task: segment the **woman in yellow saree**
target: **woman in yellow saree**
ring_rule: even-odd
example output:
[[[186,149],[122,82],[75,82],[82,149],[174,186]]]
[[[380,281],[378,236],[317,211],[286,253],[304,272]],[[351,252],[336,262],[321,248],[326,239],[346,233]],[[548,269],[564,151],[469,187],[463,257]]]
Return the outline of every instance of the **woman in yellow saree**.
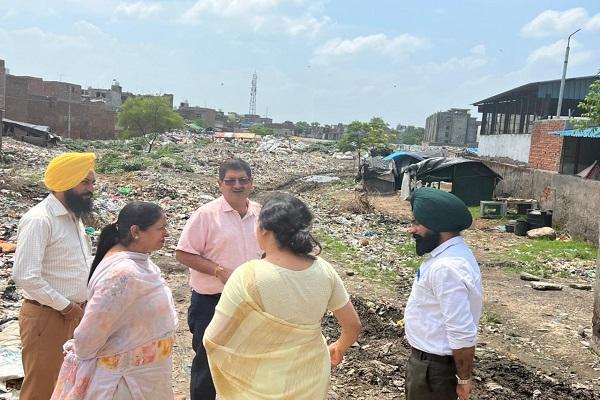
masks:
[[[228,400],[247,399],[304,399],[317,400],[326,398],[330,379],[330,368],[340,363],[346,350],[358,337],[361,325],[359,319],[340,278],[331,265],[319,257],[311,255],[315,242],[309,230],[312,223],[312,214],[306,205],[292,195],[280,194],[267,199],[261,211],[257,231],[258,242],[265,253],[264,259],[249,262],[236,269],[226,284],[214,316],[204,336],[212,377],[220,399]],[[328,347],[321,331],[321,320],[326,310],[332,311],[342,327],[340,338]]]

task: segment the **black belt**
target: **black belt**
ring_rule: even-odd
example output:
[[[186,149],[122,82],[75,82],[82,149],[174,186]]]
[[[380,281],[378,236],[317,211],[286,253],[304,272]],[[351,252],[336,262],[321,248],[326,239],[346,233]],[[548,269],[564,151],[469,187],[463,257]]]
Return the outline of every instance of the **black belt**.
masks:
[[[422,351],[411,346],[412,350],[412,355],[416,358],[420,360],[426,360],[438,363],[445,364],[450,364],[454,363],[454,358],[450,355],[443,356],[429,353]]]

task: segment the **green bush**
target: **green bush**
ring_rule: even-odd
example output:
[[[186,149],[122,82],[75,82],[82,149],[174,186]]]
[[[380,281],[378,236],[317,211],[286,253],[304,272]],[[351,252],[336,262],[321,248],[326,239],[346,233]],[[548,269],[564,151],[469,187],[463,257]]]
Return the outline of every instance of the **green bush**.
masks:
[[[130,160],[124,159],[120,153],[110,151],[101,156],[96,165],[96,171],[106,174],[116,174],[133,171],[145,170],[147,166],[143,159]]]

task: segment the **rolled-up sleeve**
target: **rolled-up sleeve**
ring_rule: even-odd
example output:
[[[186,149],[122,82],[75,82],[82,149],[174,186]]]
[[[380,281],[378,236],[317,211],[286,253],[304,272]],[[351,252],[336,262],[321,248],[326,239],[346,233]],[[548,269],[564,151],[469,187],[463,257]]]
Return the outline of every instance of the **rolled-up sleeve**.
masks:
[[[70,302],[67,298],[54,289],[47,281],[43,279],[41,270],[45,252],[47,246],[51,235],[51,229],[49,221],[42,217],[37,218],[25,218],[20,221],[18,229],[17,245],[13,270],[13,279],[17,285],[23,289],[27,295],[42,304],[47,305],[59,311],[65,309]]]
[[[463,273],[462,268],[468,268],[468,265],[460,265],[465,262],[459,259],[450,260],[446,259],[443,265],[433,267],[431,275],[433,293],[439,302],[447,334],[448,343],[452,349],[458,349],[476,346],[477,340],[477,323],[474,319],[469,300],[469,288],[466,282],[468,276]]]

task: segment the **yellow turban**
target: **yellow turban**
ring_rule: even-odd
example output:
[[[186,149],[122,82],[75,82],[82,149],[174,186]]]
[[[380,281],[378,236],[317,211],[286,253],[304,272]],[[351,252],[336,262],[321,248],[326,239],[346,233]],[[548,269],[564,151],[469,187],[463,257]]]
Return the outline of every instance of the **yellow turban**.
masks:
[[[49,190],[56,192],[62,192],[73,188],[82,182],[87,176],[90,171],[94,168],[96,156],[94,153],[64,153],[54,158],[49,164],[46,170],[44,178],[44,183]]]

